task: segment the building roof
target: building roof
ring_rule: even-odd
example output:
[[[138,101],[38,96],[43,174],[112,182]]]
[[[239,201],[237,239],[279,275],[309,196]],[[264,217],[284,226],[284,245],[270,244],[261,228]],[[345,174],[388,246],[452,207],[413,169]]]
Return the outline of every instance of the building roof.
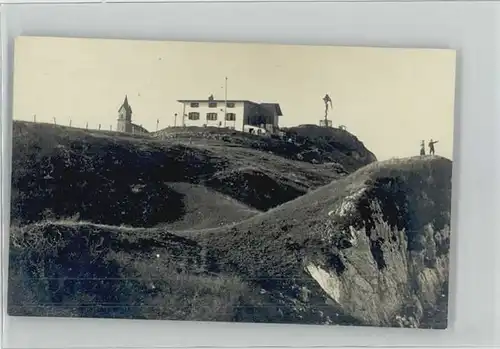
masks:
[[[212,99],[214,100],[206,99],[188,99],[184,100],[176,100],[181,103],[192,102],[222,102],[220,103],[229,102],[246,102],[254,104],[260,104],[255,102],[248,100],[233,100],[235,99],[229,100],[231,99],[226,100],[222,99],[223,100],[217,99]]]
[[[128,98],[126,94],[124,101],[118,110],[119,111],[123,108],[125,108],[125,110],[127,113],[128,114],[132,114],[132,110],[131,107],[128,102]]]
[[[139,125],[132,123],[133,130],[134,129],[140,131],[144,133],[149,133],[149,131],[140,125]]]
[[[282,112],[279,104],[277,103],[262,103],[258,105],[263,109],[274,113],[279,116],[282,116]]]
[[[227,103],[234,102],[245,102],[260,106],[262,108],[268,111],[271,111],[275,113],[279,116],[282,116],[282,111],[280,107],[279,103],[260,103],[248,100],[242,100],[244,99],[238,100],[221,100],[213,99],[215,100],[205,99],[187,99],[185,100],[178,100],[179,103],[201,102],[207,102],[205,103],[212,102],[220,103],[229,102]]]

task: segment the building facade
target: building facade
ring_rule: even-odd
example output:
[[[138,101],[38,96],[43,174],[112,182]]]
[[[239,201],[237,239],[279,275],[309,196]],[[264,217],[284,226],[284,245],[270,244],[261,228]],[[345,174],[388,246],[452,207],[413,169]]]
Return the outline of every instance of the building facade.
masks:
[[[148,133],[146,129],[141,126],[132,123],[132,109],[128,101],[128,97],[126,95],[124,101],[118,110],[117,131],[119,132],[135,134]]]
[[[258,103],[246,100],[216,100],[211,97],[207,99],[201,100],[178,100],[182,105],[182,126],[213,127],[221,127],[233,129],[240,131],[252,132],[252,128],[264,130],[270,133],[276,133],[279,127],[279,118],[282,114],[279,104],[275,103]]]

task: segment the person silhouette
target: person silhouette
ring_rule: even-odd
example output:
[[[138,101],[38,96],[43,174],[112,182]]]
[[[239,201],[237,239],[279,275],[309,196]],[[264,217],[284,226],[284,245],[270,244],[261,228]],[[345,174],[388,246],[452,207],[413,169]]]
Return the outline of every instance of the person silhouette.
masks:
[[[429,154],[431,155],[435,155],[435,149],[434,144],[438,143],[438,141],[433,141],[433,139],[431,138],[428,144],[429,150]]]
[[[420,146],[420,155],[423,156],[425,155],[425,142],[426,141],[422,140]]]

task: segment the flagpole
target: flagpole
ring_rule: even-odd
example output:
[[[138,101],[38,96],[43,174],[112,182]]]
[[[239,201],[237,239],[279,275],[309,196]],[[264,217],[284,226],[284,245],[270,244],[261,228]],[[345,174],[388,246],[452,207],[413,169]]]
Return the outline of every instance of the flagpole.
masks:
[[[227,83],[228,79],[229,78],[225,77],[225,94],[224,101],[225,99],[224,110],[224,127],[226,127],[227,111]]]

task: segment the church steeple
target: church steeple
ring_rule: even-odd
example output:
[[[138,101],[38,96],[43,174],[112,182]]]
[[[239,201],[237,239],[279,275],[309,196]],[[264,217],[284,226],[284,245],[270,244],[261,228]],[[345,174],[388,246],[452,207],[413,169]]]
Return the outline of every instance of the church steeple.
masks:
[[[128,107],[129,107],[128,98],[127,94],[126,96],[125,94],[125,100],[124,98],[123,106]]]
[[[128,97],[126,94],[123,102],[118,111],[120,115],[120,117],[123,113],[126,119],[131,119],[132,111],[132,110],[128,101]]]
[[[118,116],[117,131],[122,132],[131,132],[132,126],[132,109],[128,101],[128,97],[126,94],[123,102],[118,111]]]

